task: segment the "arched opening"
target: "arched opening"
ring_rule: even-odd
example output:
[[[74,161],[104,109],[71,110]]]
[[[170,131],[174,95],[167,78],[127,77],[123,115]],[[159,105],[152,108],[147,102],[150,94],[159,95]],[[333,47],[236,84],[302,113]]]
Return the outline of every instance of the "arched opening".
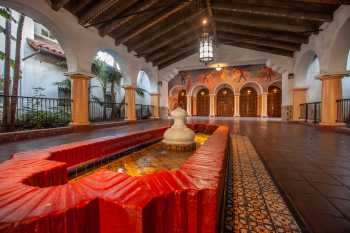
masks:
[[[306,73],[306,78],[307,86],[309,87],[308,90],[307,102],[313,102],[320,101],[321,99],[322,82],[321,81],[317,79],[317,77],[320,73],[320,65],[318,55],[314,54],[307,68]]]
[[[268,89],[267,109],[267,110],[269,118],[270,117],[281,117],[281,111],[282,97],[282,93],[281,88],[276,85],[271,85]]]
[[[178,94],[178,107],[180,107],[185,110],[187,110],[187,103],[186,90],[181,90]]]
[[[256,117],[257,115],[257,96],[258,98],[257,91],[252,87],[245,87],[241,89],[240,94],[240,116],[245,117]]]
[[[234,93],[231,88],[227,87],[224,87],[220,89],[217,94],[217,116],[221,116],[232,117],[234,113]]]
[[[209,116],[210,104],[209,91],[207,88],[203,88],[199,90],[196,97],[196,112],[198,116]]]
[[[350,76],[345,76],[342,81],[342,97],[345,99],[349,99],[350,97]],[[350,71],[350,48],[348,51],[348,55],[346,59],[347,60],[346,63],[346,70],[349,71]]]
[[[39,21],[33,19],[29,16],[10,8],[0,6],[2,13],[0,19],[3,30],[1,31],[0,36],[3,46],[0,47],[0,95],[0,117],[0,132],[9,130],[56,127],[68,124],[70,122],[71,108],[71,100],[70,79],[65,76],[67,69],[67,64],[65,52],[60,44],[59,39],[50,30]]]
[[[99,121],[120,120],[124,119],[125,106],[124,93],[122,86],[123,75],[118,62],[116,55],[112,52],[105,50],[101,51],[98,51],[93,61],[91,68],[92,73],[96,76],[96,78],[91,79],[89,83],[89,115],[90,121]]]
[[[151,91],[151,84],[150,79],[148,75],[145,71],[141,70],[138,75],[137,81],[136,92],[136,113],[137,119],[146,119],[150,117],[152,112],[151,99],[150,93]]]

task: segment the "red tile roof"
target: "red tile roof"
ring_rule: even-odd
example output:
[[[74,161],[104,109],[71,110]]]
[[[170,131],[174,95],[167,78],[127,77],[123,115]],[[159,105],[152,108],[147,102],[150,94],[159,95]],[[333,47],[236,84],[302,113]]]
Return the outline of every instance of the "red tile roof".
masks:
[[[42,40],[38,40],[30,39],[28,37],[27,41],[30,46],[35,50],[49,53],[50,54],[63,58],[65,58],[65,55],[63,50],[59,44],[52,42]]]

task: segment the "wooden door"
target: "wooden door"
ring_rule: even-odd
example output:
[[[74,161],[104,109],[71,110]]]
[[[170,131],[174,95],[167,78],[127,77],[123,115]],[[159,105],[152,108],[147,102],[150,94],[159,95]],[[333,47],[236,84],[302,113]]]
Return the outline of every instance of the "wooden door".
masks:
[[[234,95],[233,91],[229,88],[225,87],[226,88],[222,88],[217,94],[217,116],[227,116],[232,117],[234,113]]]
[[[209,90],[207,89],[202,89],[198,92],[196,100],[197,101],[196,105],[197,109],[197,115],[200,116],[208,116],[209,114],[210,105]]]
[[[186,90],[181,90],[178,95],[178,106],[185,110],[186,112],[187,110],[187,103]]]
[[[279,87],[275,86],[270,86],[268,89],[268,97],[267,104],[268,116],[271,117],[281,117],[281,113],[282,95],[281,90]]]
[[[257,93],[255,89],[251,87],[246,87],[242,89],[240,93],[240,116],[247,117],[256,117],[257,115],[257,97],[258,99]]]

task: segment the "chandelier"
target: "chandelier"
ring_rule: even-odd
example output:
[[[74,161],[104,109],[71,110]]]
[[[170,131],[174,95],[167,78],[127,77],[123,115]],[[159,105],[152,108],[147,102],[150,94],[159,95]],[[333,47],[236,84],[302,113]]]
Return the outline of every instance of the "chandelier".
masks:
[[[203,20],[203,31],[200,37],[199,43],[200,41],[199,48],[199,60],[206,65],[212,61],[214,60],[214,55],[213,46],[214,48],[213,42],[214,42],[213,38],[207,30],[206,26],[207,22],[207,20]]]

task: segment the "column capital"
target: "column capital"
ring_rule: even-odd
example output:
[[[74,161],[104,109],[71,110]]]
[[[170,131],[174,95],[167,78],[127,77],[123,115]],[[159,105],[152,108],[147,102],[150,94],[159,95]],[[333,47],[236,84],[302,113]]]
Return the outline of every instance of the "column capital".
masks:
[[[310,88],[306,87],[297,87],[292,89],[293,92],[300,91],[306,91]]]
[[[209,96],[216,96],[216,94],[209,94]]]
[[[240,93],[236,94],[233,95],[235,96],[240,96]]]
[[[123,85],[122,88],[127,89],[131,89],[132,91],[132,89],[135,90],[136,90],[136,86],[128,84],[129,85]]]
[[[64,75],[67,76],[68,76],[73,79],[89,79],[97,77],[96,75],[90,73],[84,72],[74,71],[72,72],[65,72]]]
[[[328,79],[340,79],[344,77],[345,76],[346,76],[350,75],[350,71],[343,71],[339,72],[322,72],[316,77],[321,80]]]
[[[151,96],[160,96],[160,93],[158,92],[153,92],[155,93],[150,93]]]

